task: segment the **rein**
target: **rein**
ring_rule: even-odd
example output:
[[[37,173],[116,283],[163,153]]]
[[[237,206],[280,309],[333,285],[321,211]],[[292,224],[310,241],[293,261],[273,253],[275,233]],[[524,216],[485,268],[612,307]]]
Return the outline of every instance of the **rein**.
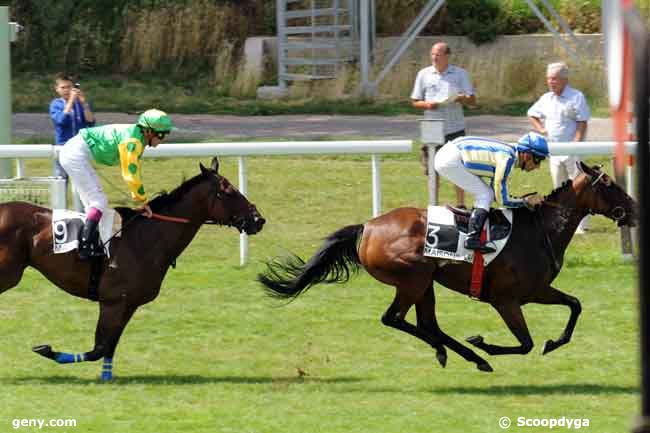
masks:
[[[168,222],[172,222],[186,224],[190,223],[190,220],[186,218],[168,216],[155,213],[154,212],[150,218]],[[220,224],[216,221],[212,220],[207,220],[202,223],[208,225],[213,225]]]
[[[186,218],[168,216],[155,213],[152,213],[151,218],[156,219],[163,221],[181,223],[186,224],[190,222],[190,220]]]
[[[190,220],[186,218],[174,217],[159,214],[155,213],[152,213],[151,219],[157,219],[163,221],[181,223],[186,224],[190,222]],[[124,222],[123,221],[122,227],[117,231],[105,242],[100,242],[103,247],[116,237],[129,225],[138,217],[145,217],[141,214],[137,213]]]

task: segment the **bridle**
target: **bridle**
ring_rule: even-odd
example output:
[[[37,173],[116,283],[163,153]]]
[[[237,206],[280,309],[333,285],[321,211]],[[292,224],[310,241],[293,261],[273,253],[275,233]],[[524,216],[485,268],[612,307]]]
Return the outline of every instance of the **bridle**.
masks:
[[[180,217],[176,217],[154,213],[151,216],[151,218],[163,221],[170,222],[185,224],[191,223],[191,219]],[[202,224],[215,225],[233,226],[240,230],[240,222],[237,217],[233,217],[230,221],[219,221],[212,219],[205,220]],[[215,202],[223,199],[224,193],[219,187],[219,185],[217,185],[215,194],[210,194],[211,199],[210,208],[211,209],[215,206]]]
[[[222,222],[212,219],[205,220],[202,224],[233,226],[243,232],[246,224],[245,218],[232,217],[230,221],[226,221]],[[151,219],[181,224],[190,224],[193,222],[188,218],[178,217],[156,213],[152,213]],[[105,242],[100,241],[103,247],[116,237],[128,226],[139,217],[145,217],[140,213],[136,213],[123,223],[122,224],[121,228],[116,232]],[[220,188],[217,182],[215,194],[211,194],[210,210],[214,207],[217,200],[222,200],[224,193]]]
[[[545,199],[542,203],[551,207],[573,211],[586,211],[589,215],[594,215],[598,214],[598,210],[593,208],[579,208],[565,205],[558,202],[549,201]],[[616,206],[605,213],[601,211],[601,214],[615,221],[619,221],[627,216],[626,210],[621,206]],[[592,188],[597,188],[601,181],[605,182],[607,185],[611,184],[611,180],[607,181],[602,180],[606,173],[602,172],[599,175],[589,182]]]

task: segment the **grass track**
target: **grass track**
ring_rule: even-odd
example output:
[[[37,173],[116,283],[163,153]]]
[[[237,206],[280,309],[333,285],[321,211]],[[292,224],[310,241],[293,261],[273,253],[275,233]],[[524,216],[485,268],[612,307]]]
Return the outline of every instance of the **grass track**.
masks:
[[[311,255],[323,237],[344,225],[366,221],[371,212],[370,163],[366,157],[249,158],[249,195],[269,222],[263,232],[250,239],[251,264],[238,267],[238,235],[232,230],[205,226],[168,275],[159,298],[139,310],[125,331],[115,357],[115,381],[107,385],[96,382],[100,363],[60,366],[30,353],[30,346],[47,342],[60,350],[83,352],[91,347],[98,307],[59,291],[33,271],[28,271],[20,285],[0,297],[1,340],[0,359],[0,432],[13,431],[11,421],[17,418],[75,418],[77,428],[50,428],[52,432],[342,432],[501,432],[498,418],[590,418],[588,432],[609,433],[628,431],[638,407],[637,327],[635,266],[621,263],[615,225],[602,217],[595,218],[591,234],[574,239],[555,287],[580,298],[584,310],[570,344],[545,357],[540,354],[545,339],[558,337],[568,318],[568,308],[527,305],[524,310],[536,347],[528,356],[486,357],[496,372],[484,374],[451,352],[446,370],[438,366],[432,350],[409,335],[381,326],[380,317],[393,298],[393,290],[375,281],[363,272],[345,285],[317,286],[287,307],[266,297],[254,279],[264,260],[290,250],[304,256]],[[440,326],[457,339],[480,333],[491,341],[507,344],[515,341],[493,309],[436,286]],[[424,205],[427,192],[416,155],[382,157],[383,208]],[[198,172],[197,160],[145,160],[145,184],[149,191],[170,189]],[[514,193],[551,191],[547,165],[527,177],[518,172],[512,182]],[[101,174],[122,190],[106,186],[112,205],[128,204],[117,168],[101,168]],[[222,158],[222,173],[236,182],[236,159]],[[27,168],[31,173],[49,172],[49,165],[32,160]],[[549,430],[512,426],[508,431],[541,433]],[[446,184],[441,199],[452,199],[452,189]]]

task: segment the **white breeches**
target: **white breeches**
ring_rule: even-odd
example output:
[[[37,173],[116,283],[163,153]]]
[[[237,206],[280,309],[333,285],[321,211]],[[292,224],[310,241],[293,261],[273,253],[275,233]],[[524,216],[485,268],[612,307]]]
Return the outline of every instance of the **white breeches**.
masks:
[[[467,170],[462,162],[460,151],[452,141],[445,145],[436,153],[435,160],[435,170],[442,176],[446,178],[467,192],[472,193],[475,197],[474,208],[479,208],[489,210],[490,206],[494,199],[494,190],[489,186],[479,177]]]
[[[105,194],[102,188],[100,180],[91,162],[90,150],[81,135],[77,134],[67,142],[62,148],[59,154],[59,160],[61,165],[67,173],[73,185],[77,190],[84,206],[86,213],[92,207],[98,209],[104,214],[108,206],[108,202]]]

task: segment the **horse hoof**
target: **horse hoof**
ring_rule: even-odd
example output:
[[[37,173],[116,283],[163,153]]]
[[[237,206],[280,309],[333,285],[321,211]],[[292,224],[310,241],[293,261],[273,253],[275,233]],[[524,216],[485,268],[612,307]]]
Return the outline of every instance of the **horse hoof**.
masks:
[[[484,341],[483,337],[479,335],[475,336],[473,336],[466,338],[466,341],[471,344],[476,346],[477,345],[482,344]]]
[[[447,359],[447,355],[445,354],[437,354],[437,356],[436,356],[441,366],[444,368],[446,367]]]
[[[46,358],[51,359],[55,359],[55,352],[53,351],[52,350],[50,345],[40,345],[32,347],[32,351]]]
[[[543,350],[542,355],[545,355],[550,352],[554,350],[558,347],[560,347],[552,340],[547,340],[544,346]]]
[[[493,372],[493,370],[491,366],[486,362],[483,362],[485,363],[477,364],[477,368],[481,371],[488,372]]]

